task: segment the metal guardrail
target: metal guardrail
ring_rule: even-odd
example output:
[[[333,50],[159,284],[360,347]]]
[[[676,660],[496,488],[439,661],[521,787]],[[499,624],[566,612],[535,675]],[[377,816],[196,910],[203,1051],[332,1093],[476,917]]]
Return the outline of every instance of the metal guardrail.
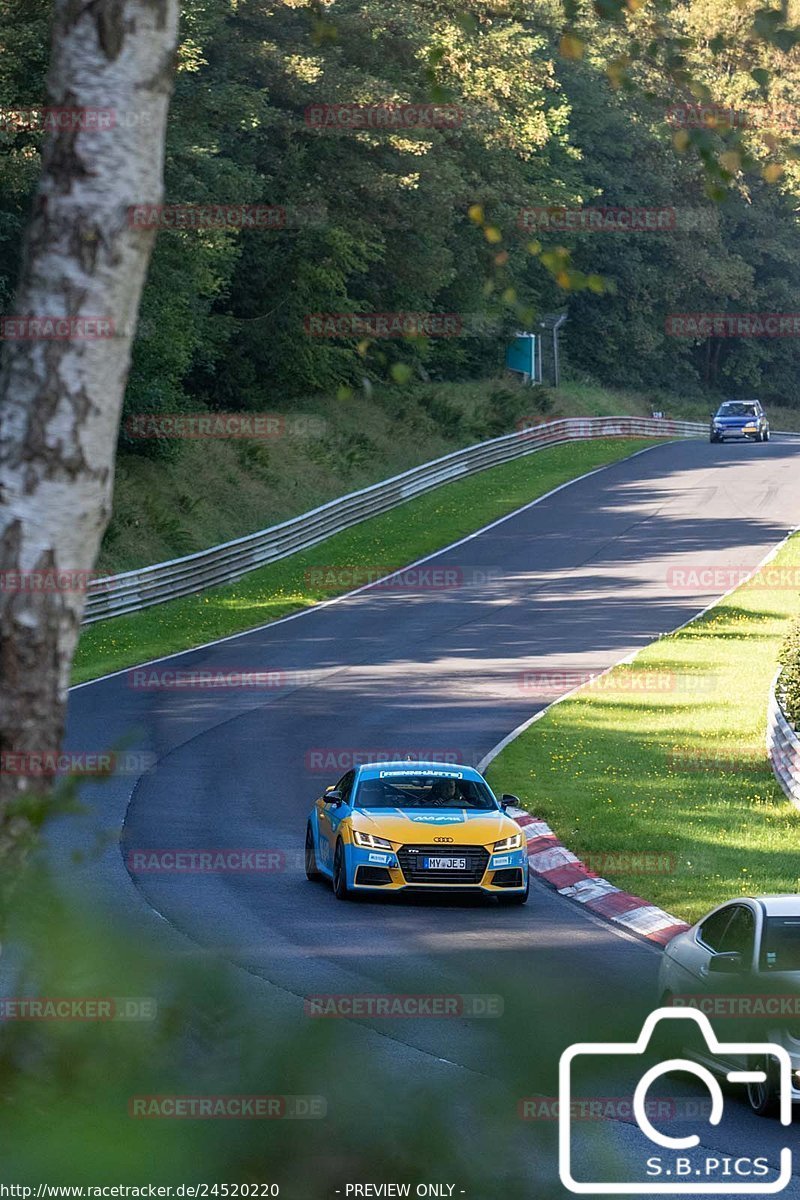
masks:
[[[84,618],[86,624],[135,611],[233,581],[256,568],[310,547],[373,516],[378,515],[447,482],[529,454],[546,447],[573,441],[604,437],[637,437],[672,438],[708,436],[706,423],[635,417],[555,419],[459,450],[361,490],[338,498],[280,524],[187,556],[92,581],[89,586]]]
[[[773,772],[785,795],[800,809],[800,737],[787,718],[782,708],[779,697],[780,689],[779,684],[780,672],[777,673],[770,690],[767,724],[766,744]]]

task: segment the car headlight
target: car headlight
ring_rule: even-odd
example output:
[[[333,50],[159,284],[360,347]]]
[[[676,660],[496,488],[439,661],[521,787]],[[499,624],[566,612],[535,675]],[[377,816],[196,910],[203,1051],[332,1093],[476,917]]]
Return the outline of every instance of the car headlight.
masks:
[[[353,835],[354,841],[356,845],[364,848],[379,849],[392,849],[392,843],[386,839],[372,834],[359,832],[354,830]]]
[[[523,843],[523,836],[520,831],[502,840],[495,843],[493,847],[493,852],[500,852],[520,849]]]

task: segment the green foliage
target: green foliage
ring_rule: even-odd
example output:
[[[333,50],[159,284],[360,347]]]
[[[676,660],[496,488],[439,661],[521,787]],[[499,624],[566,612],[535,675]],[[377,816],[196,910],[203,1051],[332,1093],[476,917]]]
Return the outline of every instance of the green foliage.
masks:
[[[498,1054],[509,1058],[501,1104],[496,1091],[476,1086],[461,1134],[452,1127],[452,1079],[443,1071],[421,1091],[402,1067],[395,1073],[352,1053],[352,1022],[313,1020],[304,1012],[303,991],[278,990],[259,977],[170,930],[167,944],[119,916],[104,920],[83,887],[58,886],[39,865],[20,881],[4,930],[15,949],[3,968],[12,997],[94,1000],[104,1019],[4,1020],[0,1057],[0,1116],[7,1139],[2,1176],[16,1185],[137,1186],[162,1185],[209,1183],[209,1190],[231,1186],[259,1191],[277,1180],[281,1194],[318,1196],[322,1177],[333,1193],[358,1174],[414,1181],[423,1161],[444,1178],[468,1177],[477,1194],[489,1195],[500,1182],[507,1200],[525,1200],[533,1178],[539,1196],[552,1200],[559,1194],[543,1166],[532,1168],[507,1115],[540,1075],[533,1050],[524,1063],[518,1049],[498,1038]],[[156,1105],[156,1097],[202,1098],[275,1097],[310,1097],[321,1119],[137,1119],[137,1102]],[[397,1101],[369,1129],[352,1114],[374,1112],[376,1080],[391,1091]],[[500,1165],[474,1148],[473,1122],[484,1130],[503,1159]],[[505,995],[516,1011],[531,1003],[523,980],[508,985]],[[564,1012],[566,986],[557,1001],[548,999],[537,1019],[553,1030],[552,1013]],[[336,1154],[309,1152],[309,1137],[336,1146]],[[497,981],[475,975],[486,993]],[[410,976],[403,990],[414,990]]]
[[[510,432],[517,417],[521,415],[520,408],[520,396],[518,392],[503,388],[493,389],[490,395],[490,413],[488,421],[487,435],[491,437]]]
[[[362,381],[467,380],[494,374],[512,332],[554,309],[568,308],[564,352],[575,369],[614,385],[757,392],[767,401],[799,401],[797,339],[677,338],[665,333],[666,316],[681,312],[792,311],[800,282],[800,255],[795,234],[800,162],[785,116],[797,111],[800,77],[787,13],[746,0],[732,13],[727,0],[654,1],[646,6],[614,0],[543,4],[532,13],[504,0],[484,0],[466,14],[448,3],[342,0],[331,10],[305,2],[269,6],[209,0],[187,13],[165,155],[167,202],[281,205],[288,216],[284,228],[161,231],[144,295],[126,400],[126,414],[199,408],[282,409],[302,396],[362,386]],[[9,307],[21,232],[38,167],[41,133],[0,131],[0,306]],[[47,12],[40,0],[0,0],[8,35],[0,73],[0,105],[12,108],[38,101],[44,93]],[[310,313],[459,313],[465,324],[460,336],[399,339],[309,336],[305,321]],[[660,207],[677,211],[677,229],[641,234],[565,232],[520,228],[521,208]],[[410,129],[317,127],[305,117],[312,105],[395,105],[405,103],[454,105],[461,117],[451,126]],[[684,105],[716,105],[730,115],[675,124],[667,110]],[[158,439],[135,443],[122,436],[121,449],[157,459],[171,453]],[[440,411],[446,430],[455,431],[459,417]],[[778,130],[762,116],[777,111]]]
[[[782,667],[780,678],[780,693],[782,706],[787,716],[796,729],[800,729],[800,621],[796,621],[792,626],[782,649],[780,660]]]

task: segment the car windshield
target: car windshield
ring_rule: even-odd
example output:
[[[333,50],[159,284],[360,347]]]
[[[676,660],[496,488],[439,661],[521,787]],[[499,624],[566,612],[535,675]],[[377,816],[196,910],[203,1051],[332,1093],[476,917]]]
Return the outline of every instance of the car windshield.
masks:
[[[725,417],[756,416],[756,411],[755,406],[751,403],[741,402],[726,402],[721,405],[716,415]]]
[[[761,971],[800,971],[800,916],[794,917],[767,917],[762,940],[761,963]]]
[[[410,809],[437,808],[491,810],[496,808],[496,803],[487,786],[481,782],[456,776],[416,774],[398,772],[384,774],[379,778],[367,778],[360,783],[354,803],[356,807],[364,809],[393,808]]]

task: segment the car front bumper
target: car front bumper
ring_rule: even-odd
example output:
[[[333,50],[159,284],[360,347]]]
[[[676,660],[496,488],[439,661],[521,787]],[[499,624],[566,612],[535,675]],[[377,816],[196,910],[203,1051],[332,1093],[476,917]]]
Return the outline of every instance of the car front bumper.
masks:
[[[726,426],[712,428],[712,435],[718,438],[741,438],[747,440],[758,439],[761,434],[761,428],[757,426],[742,426],[730,427]]]
[[[485,865],[474,860],[466,871],[434,872],[426,879],[425,869],[415,869],[410,864],[410,847],[399,847],[398,851],[366,849],[350,844],[346,851],[349,885],[354,891],[393,892],[482,892],[495,895],[521,893],[528,887],[528,866],[526,849],[494,854],[485,849]],[[476,847],[460,847],[455,845],[446,847],[425,847],[424,851],[428,856],[461,857],[460,851],[474,851]],[[423,848],[415,847],[412,851],[416,854]]]

